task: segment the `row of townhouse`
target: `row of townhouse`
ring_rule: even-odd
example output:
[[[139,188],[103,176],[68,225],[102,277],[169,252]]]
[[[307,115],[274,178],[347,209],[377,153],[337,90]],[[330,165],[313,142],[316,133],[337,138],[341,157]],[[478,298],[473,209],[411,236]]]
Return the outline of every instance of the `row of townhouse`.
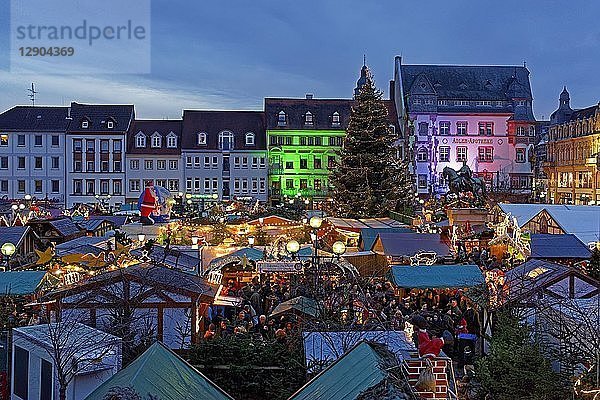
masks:
[[[279,202],[299,195],[317,202],[326,199],[329,186],[329,176],[341,150],[354,99],[319,99],[307,94],[305,98],[265,98],[263,111],[218,111],[184,110],[180,120],[154,120],[136,119],[134,105],[107,105],[71,103],[70,107],[34,106],[17,106],[0,114],[0,198],[17,199],[27,194],[71,207],[78,203],[104,202],[114,206],[136,201],[144,187],[151,182],[169,189],[174,194],[191,195],[195,198],[226,200],[240,198]],[[435,194],[447,190],[441,174],[446,165],[458,170],[464,162],[478,175],[485,179],[490,189],[529,192],[532,186],[532,157],[537,124],[533,116],[529,71],[521,66],[469,66],[403,65],[398,56],[395,60],[394,79],[390,81],[390,97],[384,101],[388,109],[390,128],[397,133],[398,157],[408,160],[418,193]],[[368,68],[363,65],[355,90],[355,94],[366,80]]]

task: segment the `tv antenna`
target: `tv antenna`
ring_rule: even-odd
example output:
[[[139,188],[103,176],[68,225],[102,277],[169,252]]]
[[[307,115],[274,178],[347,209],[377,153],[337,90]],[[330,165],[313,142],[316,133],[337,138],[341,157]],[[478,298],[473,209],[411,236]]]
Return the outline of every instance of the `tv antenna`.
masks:
[[[35,106],[35,95],[39,92],[35,91],[35,88],[34,83],[31,83],[31,88],[27,89],[28,93],[29,92],[31,93],[28,95],[31,101],[33,106]]]

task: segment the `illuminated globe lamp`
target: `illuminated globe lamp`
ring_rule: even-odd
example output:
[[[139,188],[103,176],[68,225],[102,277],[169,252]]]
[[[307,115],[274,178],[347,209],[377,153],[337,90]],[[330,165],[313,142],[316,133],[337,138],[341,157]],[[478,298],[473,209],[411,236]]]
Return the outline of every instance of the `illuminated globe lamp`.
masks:
[[[19,207],[17,204],[13,204],[11,207],[11,208],[13,211],[17,211]]]
[[[212,196],[212,197],[214,200],[218,199],[218,194],[217,193],[213,193]]]
[[[294,257],[296,253],[298,253],[300,246],[299,242],[295,240],[290,240],[290,241],[286,243],[286,249],[288,253],[289,253]]]
[[[3,255],[7,258],[7,271],[10,267],[10,258],[16,251],[16,247],[13,243],[9,242],[5,242],[1,247],[0,250]]]
[[[20,203],[18,207],[19,209],[20,210],[24,210],[26,206],[24,205],[26,204],[21,203],[21,205]]]
[[[322,226],[323,220],[322,218],[317,216],[313,216],[312,218],[311,216],[309,223],[311,227],[315,229],[319,229]]]
[[[254,246],[255,241],[255,237],[253,236],[248,236],[248,243],[251,248]]]
[[[338,258],[345,253],[346,249],[346,245],[341,241],[336,241],[332,246],[332,250],[333,252]]]
[[[30,201],[32,198],[33,197],[29,194],[26,194],[24,197],[24,198],[26,201]]]

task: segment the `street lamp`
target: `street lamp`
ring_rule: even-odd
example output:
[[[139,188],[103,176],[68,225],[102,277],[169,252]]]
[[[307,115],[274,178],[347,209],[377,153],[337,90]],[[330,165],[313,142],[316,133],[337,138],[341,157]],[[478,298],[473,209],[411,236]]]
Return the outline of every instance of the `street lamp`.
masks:
[[[29,194],[26,194],[24,197],[24,198],[26,201],[30,201],[32,198],[33,197]]]
[[[319,229],[321,226],[323,222],[323,220],[322,218],[317,216],[313,216],[312,218],[311,216],[309,223],[311,227],[315,229]]]
[[[212,196],[212,197],[214,200],[218,199],[218,194],[217,193],[213,193]]]
[[[17,211],[19,207],[17,204],[13,204],[11,207],[11,208],[13,211]]]
[[[10,270],[10,257],[14,254],[16,250],[16,246],[12,243],[11,242],[7,242],[2,245],[0,251],[1,249],[2,254],[7,257],[7,270]]]
[[[255,241],[255,237],[253,236],[249,236],[248,239],[248,243],[251,248],[254,246]]]
[[[18,207],[19,209],[20,210],[24,210],[26,206],[24,205],[26,204],[21,203],[21,205],[20,203]]]
[[[292,258],[294,258],[296,253],[299,251],[300,247],[298,241],[294,240],[290,240],[290,241],[286,243],[286,249],[292,256]]]
[[[335,255],[339,258],[341,255],[345,253],[346,249],[346,245],[341,241],[336,241],[332,246],[332,250]]]

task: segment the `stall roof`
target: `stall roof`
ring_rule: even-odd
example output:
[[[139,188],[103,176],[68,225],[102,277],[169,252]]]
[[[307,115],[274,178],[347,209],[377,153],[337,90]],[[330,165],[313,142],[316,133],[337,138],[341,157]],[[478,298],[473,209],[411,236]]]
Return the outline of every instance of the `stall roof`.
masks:
[[[410,228],[406,227],[394,227],[392,228],[365,228],[360,230],[359,245],[361,249],[367,250],[371,249],[375,241],[378,234],[383,233],[415,233]]]
[[[516,218],[519,226],[521,227],[531,220],[531,219],[547,206],[546,204],[521,204],[499,203],[498,207],[506,214],[510,213],[511,216]]]
[[[573,234],[531,234],[531,258],[564,258],[587,259],[591,256],[590,249]]]
[[[569,273],[570,268],[563,265],[537,259],[530,259],[524,263],[507,271],[505,277],[505,285],[508,289],[507,301],[513,301],[520,299],[552,282]]]
[[[326,220],[336,228],[358,232],[363,229],[369,228],[374,229],[397,228],[407,228],[407,225],[390,218],[374,218],[362,219],[340,218],[335,218],[331,217]]]
[[[0,272],[0,296],[5,295],[26,295],[33,294],[40,285],[46,274],[46,271],[9,271],[7,272]]]
[[[285,301],[277,305],[273,311],[272,310],[271,316],[289,312],[296,312],[304,314],[313,317],[317,317],[319,313],[317,302],[314,300],[303,296],[299,296],[286,301]]]
[[[484,282],[484,277],[480,269],[477,265],[462,265],[457,264],[453,265],[410,266],[391,266],[391,280],[397,287],[404,288],[466,288],[475,286]]]
[[[22,240],[30,229],[30,226],[11,226],[9,227],[0,227],[0,240],[4,243],[9,242],[14,244],[18,249],[21,244]]]
[[[390,375],[385,369],[399,365],[396,357],[384,345],[361,341],[347,353],[316,376],[290,397],[290,400],[313,399],[326,399],[330,400],[355,399],[368,389],[378,384]]]
[[[410,233],[395,233],[385,232],[378,234],[370,250],[381,252],[386,256],[412,256],[420,252],[434,252],[439,256],[445,256],[451,254],[449,246],[443,242],[440,234]]]
[[[556,205],[550,206],[546,205],[546,211],[552,218],[563,230],[566,234],[574,234],[578,239],[587,244],[600,241],[600,209],[598,206],[572,205]]]
[[[105,399],[108,391],[114,387],[130,387],[143,396],[150,393],[154,397],[164,400],[197,399],[215,400],[224,399],[233,399],[229,395],[192,366],[160,342],[156,342],[134,361],[99,386],[85,400],[100,400]]]

